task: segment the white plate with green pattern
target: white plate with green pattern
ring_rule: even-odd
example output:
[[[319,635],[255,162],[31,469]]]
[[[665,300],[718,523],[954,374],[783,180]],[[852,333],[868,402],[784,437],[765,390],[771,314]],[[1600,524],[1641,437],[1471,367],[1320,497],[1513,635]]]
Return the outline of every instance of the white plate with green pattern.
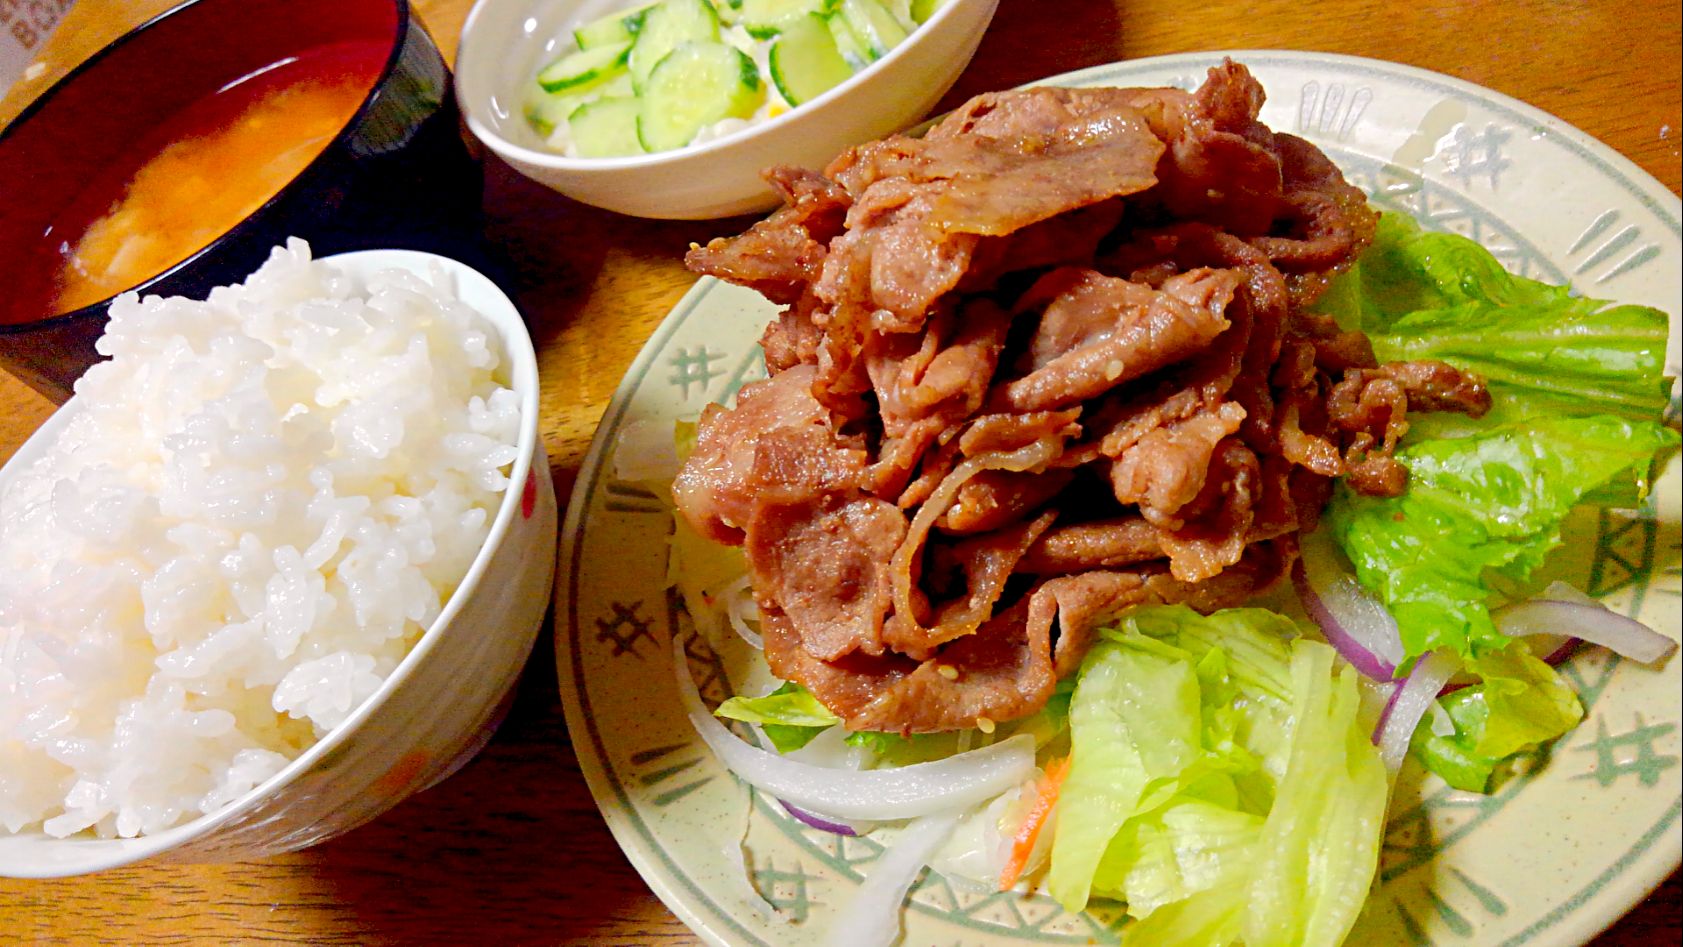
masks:
[[[671,313],[637,358],[607,410],[569,504],[558,572],[558,661],[562,695],[573,743],[596,800],[621,846],[663,902],[705,939],[714,944],[820,944],[883,846],[874,838],[845,839],[808,828],[724,771],[687,723],[673,685],[670,641],[691,628],[667,584],[668,500],[616,476],[612,454],[627,429],[644,445],[765,373],[756,341],[775,309],[752,292],[704,278]],[[1587,707],[1586,721],[1492,797],[1460,793],[1410,767],[1404,771],[1384,841],[1380,882],[1350,944],[1576,945],[1586,942],[1651,890],[1680,864],[1680,743],[1683,691],[1674,663],[1656,672],[1590,648],[1562,668]],[[1661,307],[1673,313],[1669,363],[1675,373],[1683,254],[1678,199],[1625,158],[1545,113],[1475,85],[1396,64],[1322,54],[1263,51],[1231,54],[1255,73],[1271,95],[1262,120],[1315,141],[1382,207],[1478,239],[1518,273],[1576,286],[1586,294]],[[1572,520],[1563,571],[1608,605],[1676,636],[1679,625],[1679,476],[1674,462],[1645,510]],[[1125,942],[1121,913],[1113,907],[1070,916],[1043,895],[974,893],[930,871],[914,889],[905,915],[906,945]],[[1047,80],[1061,85],[1193,86],[1220,56],[1192,54],[1112,64]],[[722,698],[738,679],[727,662],[700,643],[690,646],[691,666],[710,701]],[[768,918],[749,905],[743,870],[728,854],[743,840],[752,880],[783,918]]]

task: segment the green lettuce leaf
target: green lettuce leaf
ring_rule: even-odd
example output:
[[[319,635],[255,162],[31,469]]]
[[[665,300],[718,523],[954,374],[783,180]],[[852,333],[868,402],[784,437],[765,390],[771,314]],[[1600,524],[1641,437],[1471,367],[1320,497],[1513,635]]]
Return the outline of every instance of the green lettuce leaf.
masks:
[[[847,745],[869,749],[879,755],[885,755],[903,752],[904,744],[910,743],[910,738],[892,732],[857,731],[849,734],[844,741]]]
[[[1469,667],[1483,678],[1483,682],[1446,695],[1439,700],[1455,728],[1455,733],[1440,737],[1423,725],[1414,736],[1413,748],[1424,764],[1453,787],[1472,792],[1489,792],[1496,771],[1518,754],[1532,751],[1577,726],[1584,712],[1576,695],[1554,669],[1534,656],[1523,642],[1514,642],[1505,649],[1474,660]]]
[[[1334,673],[1334,652],[1324,643],[1297,638],[1293,622],[1265,609],[1235,609],[1204,616],[1182,605],[1132,609],[1117,627],[1104,629],[1078,673],[1070,708],[1072,762],[1058,801],[1047,890],[1069,910],[1080,910],[1094,894],[1124,899],[1136,923],[1129,928],[1131,943],[1209,947],[1244,940],[1259,947],[1337,944],[1352,927],[1375,872],[1388,783],[1361,715],[1355,671]]]
[[[1636,422],[1611,415],[1582,418],[1539,418],[1464,438],[1425,441],[1400,450],[1396,456],[1409,469],[1409,490],[1395,498],[1360,497],[1342,486],[1327,514],[1335,538],[1354,565],[1359,581],[1383,600],[1397,620],[1404,646],[1410,656],[1445,646],[1468,658],[1501,649],[1509,640],[1495,629],[1486,604],[1492,594],[1486,571],[1523,583],[1560,540],[1561,525],[1569,511],[1591,493],[1647,469],[1656,453],[1678,444],[1678,434],[1654,422]]]
[[[1411,471],[1408,493],[1395,499],[1365,498],[1340,487],[1327,518],[1363,585],[1380,597],[1396,617],[1409,655],[1446,647],[1460,654],[1482,683],[1443,700],[1457,733],[1442,738],[1420,729],[1413,746],[1426,766],[1460,789],[1485,791],[1505,761],[1574,727],[1583,710],[1558,675],[1498,633],[1487,611],[1494,584],[1521,585],[1560,541],[1561,524],[1574,505],[1635,507],[1646,497],[1658,454],[1676,446],[1677,434],[1658,425],[1671,386],[1663,371],[1669,316],[1653,308],[1609,303],[1507,272],[1493,255],[1465,236],[1425,232],[1405,215],[1385,214],[1371,246],[1351,270],[1334,281],[1317,305],[1347,328],[1368,332],[1379,360],[1437,359],[1484,376],[1493,394],[1493,409],[1479,420],[1448,412],[1412,414],[1400,459]]]
[[[1482,697],[1487,709],[1482,733],[1478,735],[1473,749],[1481,755],[1504,758],[1554,739],[1575,727],[1583,718],[1583,708],[1576,694],[1554,669],[1533,654],[1524,642],[1516,641],[1502,650],[1475,657],[1466,667],[1482,678]]]
[[[1453,234],[1424,232],[1406,215],[1384,214],[1373,243],[1353,268],[1337,280],[1318,305],[1348,327],[1367,331],[1380,361],[1435,359],[1482,374],[1495,394],[1495,422],[1551,413],[1612,414],[1638,420],[1656,419],[1664,409],[1671,385],[1662,377],[1669,318],[1658,309],[1575,296],[1569,287],[1551,285],[1511,274],[1478,242]],[[1447,414],[1442,418],[1460,426],[1466,420]],[[1441,420],[1433,416],[1418,419],[1430,426]]]
[[[848,734],[844,742],[850,746],[868,749],[874,758],[874,766],[898,767],[945,758],[959,751],[958,732],[912,734],[904,736],[896,732],[856,731]]]
[[[1428,770],[1438,775],[1452,787],[1468,792],[1489,793],[1496,770],[1505,762],[1503,758],[1481,755],[1475,750],[1489,712],[1481,684],[1463,688],[1438,699],[1455,728],[1455,732],[1444,736],[1436,735],[1428,725],[1417,727],[1411,742],[1411,749]]]
[[[786,682],[771,693],[760,697],[731,697],[716,708],[715,714],[721,717],[759,724],[778,751],[785,753],[801,748],[826,729],[842,721],[803,687],[793,682]]]

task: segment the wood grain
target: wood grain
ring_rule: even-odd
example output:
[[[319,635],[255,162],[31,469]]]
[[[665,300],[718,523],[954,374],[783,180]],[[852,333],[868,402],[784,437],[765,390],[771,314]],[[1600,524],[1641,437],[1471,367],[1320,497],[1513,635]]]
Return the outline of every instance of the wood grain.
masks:
[[[369,943],[448,942],[635,944],[693,943],[696,939],[651,894],[610,837],[579,774],[560,715],[550,634],[545,634],[524,676],[514,711],[485,752],[458,775],[350,835],[301,853],[252,862],[212,866],[141,865],[90,877],[47,882],[0,880],[0,942],[250,942]],[[1385,58],[1455,75],[1531,102],[1608,143],[1679,192],[1683,34],[1676,2],[1568,2],[1564,0],[1387,0],[1383,3],[1217,0],[1194,6],[1172,0],[1004,0],[977,56],[940,108],[976,93],[1117,59],[1208,49],[1281,48],[1321,50]],[[562,497],[570,489],[598,419],[643,340],[692,281],[678,261],[688,242],[742,229],[746,220],[679,224],[635,220],[586,208],[532,184],[492,159],[486,167],[488,233],[509,258],[541,354],[543,433]],[[51,43],[40,71],[0,101],[2,123],[81,59],[172,0],[81,0]],[[1594,943],[1599,947],[1680,942],[1683,891],[1676,876]],[[51,411],[46,401],[0,372],[0,463]],[[418,13],[449,55],[469,6],[466,0],[415,0]]]

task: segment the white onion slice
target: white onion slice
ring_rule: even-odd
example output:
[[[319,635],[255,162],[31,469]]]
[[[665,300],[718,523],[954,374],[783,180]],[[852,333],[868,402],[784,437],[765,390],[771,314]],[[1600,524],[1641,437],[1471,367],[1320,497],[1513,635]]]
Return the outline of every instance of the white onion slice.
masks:
[[[845,740],[851,734],[843,727],[832,727],[821,732],[803,746],[782,755],[786,758],[820,768],[835,769],[862,770],[872,768],[869,764],[875,762],[875,755],[868,746],[850,746]],[[759,745],[763,747],[768,744],[763,739]]]
[[[1375,737],[1387,769],[1394,774],[1402,766],[1414,733],[1422,719],[1459,666],[1459,659],[1450,652],[1440,649],[1422,656],[1406,678],[1396,687],[1379,722]]]
[[[890,769],[859,771],[815,767],[748,745],[708,712],[689,673],[681,640],[674,636],[674,663],[680,696],[693,726],[721,761],[741,779],[790,804],[840,820],[888,821],[913,818],[974,806],[1001,793],[1029,776],[1035,770],[1033,737],[1023,734],[979,750],[934,761]]]
[[[1435,699],[1427,706],[1427,713],[1428,723],[1433,734],[1440,737],[1450,737],[1456,733],[1455,723],[1443,706],[1440,700]]]
[[[1678,650],[1678,643],[1637,621],[1617,613],[1569,586],[1557,582],[1550,585],[1540,598],[1508,605],[1491,613],[1497,629],[1512,638],[1537,635],[1568,636],[1604,646],[1626,658],[1645,664],[1655,664]]]
[[[1303,537],[1298,568],[1294,570],[1294,584],[1305,609],[1321,628],[1327,640],[1350,663],[1366,676],[1383,682],[1394,679],[1396,666],[1406,658],[1396,621],[1383,604],[1361,586],[1334,545],[1329,531],[1322,529]]]
[[[921,872],[952,833],[962,814],[954,810],[925,816],[911,823],[879,858],[846,907],[837,916],[841,920],[832,927],[827,942],[832,947],[889,947],[898,938],[903,901]]]
[[[846,836],[860,836],[873,829],[876,823],[863,820],[845,820],[806,810],[779,799],[774,799],[797,821],[820,830]],[[825,769],[834,768],[860,769],[851,764],[851,758],[843,756],[839,765],[815,762],[815,760],[832,760],[837,754],[821,749],[816,755],[812,752],[819,741],[831,741],[849,753],[857,749],[847,746],[840,735],[844,728],[830,727],[808,742],[805,746],[780,755],[786,759],[794,760]],[[770,746],[771,742],[760,724],[749,724],[761,746]]]
[[[722,589],[719,594],[729,623],[735,632],[754,649],[760,651],[764,650],[763,639],[761,635],[747,624],[745,612],[747,608],[753,608],[757,619],[758,615],[757,605],[752,596],[749,576],[744,576]]]

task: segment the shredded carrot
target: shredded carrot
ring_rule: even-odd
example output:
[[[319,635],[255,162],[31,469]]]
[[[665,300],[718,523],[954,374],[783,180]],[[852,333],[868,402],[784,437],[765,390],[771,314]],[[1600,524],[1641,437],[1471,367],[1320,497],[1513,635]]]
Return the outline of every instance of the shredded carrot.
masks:
[[[1059,795],[1061,785],[1068,773],[1072,757],[1067,756],[1049,763],[1037,787],[1037,796],[1014,836],[1010,857],[1002,869],[997,890],[1006,891],[1013,887],[1021,876],[1038,838]]]

